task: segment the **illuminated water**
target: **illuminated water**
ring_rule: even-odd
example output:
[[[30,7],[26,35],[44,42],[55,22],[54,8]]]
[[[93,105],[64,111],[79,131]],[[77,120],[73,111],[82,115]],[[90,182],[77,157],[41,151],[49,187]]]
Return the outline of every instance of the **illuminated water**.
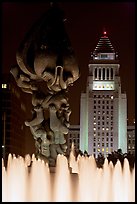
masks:
[[[49,166],[40,160],[36,160],[33,154],[32,158],[28,155],[24,158],[20,157],[16,158],[10,154],[8,161],[7,169],[6,170],[2,162],[2,202],[49,202],[54,201],[67,202],[76,201],[80,202],[84,201],[97,202],[135,202],[135,166],[132,172],[129,169],[129,164],[127,159],[124,160],[124,168],[122,169],[119,160],[114,167],[111,161],[109,164],[106,158],[103,169],[97,167],[93,156],[87,157],[81,156],[79,155],[77,161],[71,153],[69,162],[71,165],[73,173],[70,173],[70,169],[67,158],[62,155],[58,155],[57,159],[56,172],[50,172]],[[27,167],[32,159],[32,167]]]

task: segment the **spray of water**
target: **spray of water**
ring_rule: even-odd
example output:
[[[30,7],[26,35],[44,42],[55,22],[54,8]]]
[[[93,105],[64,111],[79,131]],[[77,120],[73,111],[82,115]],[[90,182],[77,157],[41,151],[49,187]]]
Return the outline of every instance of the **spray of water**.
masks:
[[[125,157],[123,169],[120,164],[119,160],[114,167],[111,161],[110,163],[106,158],[103,168],[97,168],[95,160],[93,156],[86,157],[78,155],[77,160],[71,154],[68,162],[67,158],[62,155],[58,155],[57,160],[55,172],[51,172],[49,166],[44,161],[40,160],[36,160],[35,155],[29,156],[31,155],[26,155],[25,158],[19,157],[16,158],[14,155],[9,154],[7,167],[6,169],[2,160],[2,201],[5,202],[58,202],[69,202],[73,201],[80,202],[135,202],[135,165],[132,173],[130,170],[128,161]],[[31,161],[33,163],[29,166]],[[71,161],[71,157],[73,158]],[[70,167],[69,162],[71,165]]]

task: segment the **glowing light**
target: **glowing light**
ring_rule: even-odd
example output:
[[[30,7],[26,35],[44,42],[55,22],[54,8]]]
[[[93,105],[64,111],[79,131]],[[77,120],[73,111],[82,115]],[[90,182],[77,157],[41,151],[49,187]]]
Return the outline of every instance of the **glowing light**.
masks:
[[[106,35],[107,33],[105,30],[103,34]]]
[[[2,88],[4,89],[5,88],[6,89],[7,88],[7,84],[2,84]]]
[[[113,95],[112,94],[111,99],[113,99]]]
[[[79,154],[76,160],[71,154],[69,164],[65,156],[61,155],[58,155],[55,173],[51,173],[48,165],[41,160],[36,160],[34,156],[30,159],[33,161],[31,167],[26,166],[25,160],[21,157],[16,158],[9,155],[7,169],[5,167],[2,159],[2,202],[58,202],[56,201],[63,202],[103,202],[101,201],[108,202],[135,202],[135,165],[132,172],[130,172],[128,160],[126,159],[124,160],[123,171],[119,160],[114,167],[111,161],[109,164],[107,158],[105,160],[103,168],[98,169],[95,160],[93,156],[80,156]],[[69,168],[75,169],[78,172],[70,173]],[[99,153],[100,151],[99,147],[98,149]]]

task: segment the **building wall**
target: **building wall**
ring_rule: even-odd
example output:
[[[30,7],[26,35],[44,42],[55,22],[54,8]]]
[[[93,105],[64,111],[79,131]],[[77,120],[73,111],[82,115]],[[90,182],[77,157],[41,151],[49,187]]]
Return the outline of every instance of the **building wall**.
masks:
[[[3,80],[1,81],[2,93],[2,139],[3,153],[3,157],[7,158],[9,153],[11,153],[17,155],[24,156],[27,154],[35,153],[34,143],[33,138],[28,127],[25,126],[24,121],[28,119],[28,115],[32,113],[28,112],[30,111],[31,98],[28,97],[27,94],[23,93],[19,87],[16,84],[12,76],[8,75],[7,76],[3,76]],[[7,87],[4,88],[4,83]]]
[[[119,127],[118,148],[121,149],[122,149],[123,153],[126,153],[127,151],[127,103],[126,94],[121,94],[119,97],[119,119],[118,117],[119,121]]]
[[[84,150],[88,151],[88,106],[87,95],[84,93],[81,94],[80,107],[80,125],[81,123],[80,132],[80,150],[82,151],[86,151]]]
[[[135,126],[128,126],[127,129],[127,152],[132,154],[135,155]]]
[[[67,153],[66,153],[68,157],[70,155],[71,147],[72,147],[72,143],[74,143],[75,152],[76,150],[77,152],[80,148],[80,126],[78,125],[72,125],[69,127],[69,131],[67,137],[67,148],[68,146],[67,151]]]

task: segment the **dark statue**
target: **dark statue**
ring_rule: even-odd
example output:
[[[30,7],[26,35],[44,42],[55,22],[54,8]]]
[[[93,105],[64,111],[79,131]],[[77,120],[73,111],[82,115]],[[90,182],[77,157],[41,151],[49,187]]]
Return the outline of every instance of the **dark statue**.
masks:
[[[11,68],[11,73],[14,77],[18,86],[25,92],[32,94],[33,115],[31,121],[25,121],[25,125],[29,127],[35,141],[36,151],[36,157],[41,158],[48,162],[50,166],[55,166],[57,154],[65,154],[67,148],[65,136],[68,134],[69,125],[70,127],[69,119],[71,112],[68,100],[67,94],[69,86],[72,86],[75,81],[79,78],[79,69],[75,57],[74,52],[72,48],[64,26],[64,15],[63,11],[56,6],[52,5],[45,15],[37,22],[27,34],[25,38],[21,44],[17,52],[16,57],[17,61],[17,65]]]

